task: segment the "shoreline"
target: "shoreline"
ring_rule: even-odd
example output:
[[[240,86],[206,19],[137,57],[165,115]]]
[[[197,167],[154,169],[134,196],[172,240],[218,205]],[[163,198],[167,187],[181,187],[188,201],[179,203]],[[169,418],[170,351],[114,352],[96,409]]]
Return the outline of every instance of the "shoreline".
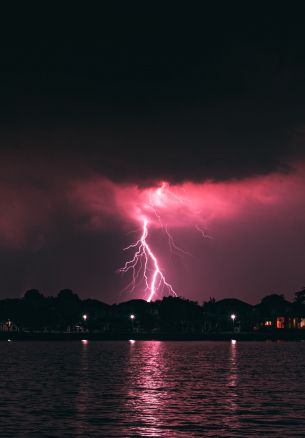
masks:
[[[52,341],[80,341],[84,340],[93,341],[126,341],[130,340],[141,341],[232,341],[230,340],[242,341],[305,341],[305,329],[304,331],[295,333],[294,331],[266,333],[235,333],[231,332],[203,334],[186,334],[164,333],[153,334],[147,333],[89,333],[49,333],[33,332],[29,333],[21,332],[0,332],[0,341]]]

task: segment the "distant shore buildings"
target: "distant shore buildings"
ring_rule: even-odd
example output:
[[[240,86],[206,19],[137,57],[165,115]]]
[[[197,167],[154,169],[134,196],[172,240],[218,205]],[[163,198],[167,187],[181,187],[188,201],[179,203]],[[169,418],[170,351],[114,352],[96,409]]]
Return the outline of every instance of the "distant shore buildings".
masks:
[[[153,334],[164,333],[189,334],[246,333],[290,331],[305,331],[305,290],[296,293],[294,302],[287,301],[282,295],[274,294],[264,297],[258,305],[252,305],[237,299],[210,300],[200,305],[193,301],[178,297],[165,297],[161,300],[149,303],[143,300],[132,300],[118,304],[111,305],[95,300],[89,299],[81,300],[76,294],[69,290],[63,290],[55,297],[44,297],[38,290],[28,290],[22,299],[5,299],[0,301],[0,333],[87,333],[118,334],[122,333]]]
[[[15,332],[19,332],[19,327],[17,327],[17,325],[10,320],[8,318],[8,320],[0,322],[0,332],[5,332],[10,333]]]

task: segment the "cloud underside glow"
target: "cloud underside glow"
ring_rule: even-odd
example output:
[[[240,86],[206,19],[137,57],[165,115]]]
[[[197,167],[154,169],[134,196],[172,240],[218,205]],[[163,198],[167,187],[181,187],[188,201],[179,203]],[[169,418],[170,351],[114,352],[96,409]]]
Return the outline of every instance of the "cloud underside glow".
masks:
[[[68,233],[74,243],[89,236],[97,236],[109,233],[118,235],[122,243],[116,249],[117,259],[109,275],[115,277],[115,270],[126,263],[123,247],[137,240],[143,231],[144,220],[149,224],[148,246],[158,259],[160,271],[165,277],[165,281],[181,295],[196,297],[203,288],[210,295],[225,287],[236,296],[244,287],[248,278],[254,278],[255,266],[268,255],[267,263],[280,268],[277,274],[257,268],[257,286],[266,285],[262,293],[266,293],[272,285],[282,284],[287,288],[291,284],[299,284],[301,276],[299,267],[302,261],[301,244],[305,239],[305,167],[299,163],[291,173],[276,173],[239,180],[220,182],[207,181],[200,183],[186,181],[180,184],[161,181],[150,187],[140,187],[135,184],[115,183],[96,173],[80,178],[69,175],[50,182],[45,187],[25,184],[17,190],[10,182],[2,184],[0,191],[0,200],[3,213],[0,218],[0,245],[3,250],[45,253],[49,247],[63,238],[62,232]],[[151,291],[145,282],[140,281],[133,290],[134,296],[149,298]],[[103,283],[101,262],[101,273],[96,272],[95,291],[98,282]],[[286,252],[280,252],[275,248],[283,242]],[[149,275],[153,275],[153,259],[150,257]],[[283,266],[287,267],[288,275],[284,278],[279,271],[283,270]],[[129,277],[121,280],[122,289],[130,281]],[[161,288],[159,293],[170,293],[168,289]],[[105,246],[103,253],[106,258],[109,247]],[[161,277],[157,276],[156,280],[159,285]],[[184,263],[189,266],[183,272]],[[295,261],[290,258],[295,253]],[[146,281],[151,285],[151,277]],[[267,281],[268,275],[273,280]],[[234,294],[234,283],[237,290]]]

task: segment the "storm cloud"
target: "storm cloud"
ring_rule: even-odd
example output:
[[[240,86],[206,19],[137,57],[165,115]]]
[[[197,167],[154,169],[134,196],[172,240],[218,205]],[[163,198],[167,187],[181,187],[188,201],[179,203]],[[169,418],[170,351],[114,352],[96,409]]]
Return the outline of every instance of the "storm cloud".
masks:
[[[0,66],[0,236],[1,296],[21,295],[26,288],[37,287],[47,294],[55,294],[60,288],[69,287],[84,296],[93,296],[110,302],[131,298],[121,293],[128,280],[114,273],[125,261],[122,249],[138,235],[141,218],[145,215],[151,220],[151,241],[169,278],[182,295],[202,301],[212,295],[216,297],[235,296],[254,301],[268,292],[282,292],[289,294],[303,286],[304,244],[305,80],[305,40],[303,14],[296,14],[291,21],[285,9],[264,6],[264,11],[233,10],[231,3],[228,9],[208,8],[203,12],[177,10],[133,10],[84,14],[72,20],[71,11],[62,10],[56,20],[56,33],[53,18],[43,15],[33,27],[27,19],[15,24],[14,33],[3,27]],[[192,255],[182,259],[169,252],[167,237],[152,213],[152,199],[180,247]],[[165,182],[167,188],[160,199],[153,198]],[[203,238],[197,227],[205,229],[211,238]],[[143,297],[143,290],[136,290],[134,296]]]

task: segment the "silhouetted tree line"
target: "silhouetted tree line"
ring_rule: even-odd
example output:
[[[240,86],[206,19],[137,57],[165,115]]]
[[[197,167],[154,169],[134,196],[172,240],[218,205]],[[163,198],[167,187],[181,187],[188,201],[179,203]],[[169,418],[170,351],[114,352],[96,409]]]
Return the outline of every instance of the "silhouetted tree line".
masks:
[[[78,295],[69,289],[61,290],[56,297],[46,297],[39,291],[35,289],[28,290],[21,299],[4,299],[0,301],[0,319],[2,330],[9,330],[12,325],[21,331],[46,331],[67,332],[84,331],[106,333],[120,333],[124,332],[151,333],[165,332],[170,333],[207,333],[233,331],[274,330],[280,329],[296,329],[305,328],[305,289],[296,292],[294,301],[290,302],[285,299],[283,295],[274,294],[264,297],[258,305],[252,305],[237,299],[225,299],[217,301],[212,298],[200,305],[196,302],[180,297],[165,297],[161,300],[149,303],[143,300],[132,300],[118,304],[110,305],[94,299],[80,299]]]

